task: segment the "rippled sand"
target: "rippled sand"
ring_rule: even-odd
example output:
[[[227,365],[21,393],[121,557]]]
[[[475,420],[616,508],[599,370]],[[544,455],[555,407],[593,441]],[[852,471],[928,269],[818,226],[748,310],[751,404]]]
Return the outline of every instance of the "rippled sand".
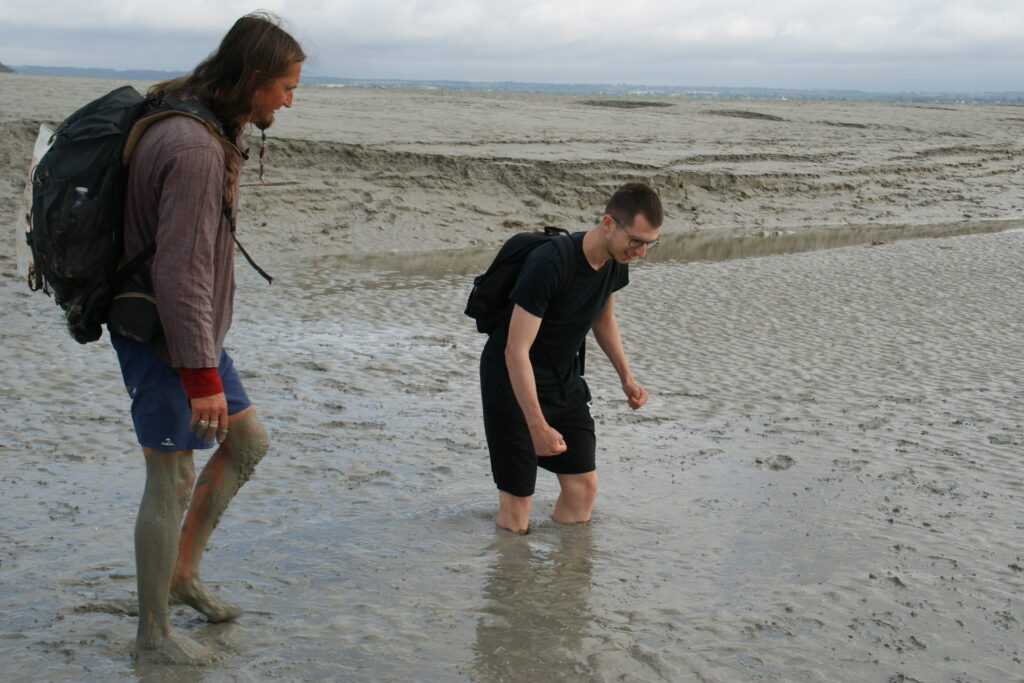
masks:
[[[136,626],[132,528],[144,477],[113,352],[105,343],[79,347],[63,332],[56,307],[15,278],[11,250],[0,255],[4,372],[0,374],[0,517],[0,660],[10,680],[264,680],[923,680],[1018,681],[1022,669],[1024,482],[1020,470],[1024,328],[1020,231],[951,235],[959,230],[919,221],[926,239],[900,240],[869,227],[824,231],[796,226],[734,238],[740,226],[703,236],[674,223],[660,259],[636,267],[619,300],[619,319],[636,374],[653,396],[643,411],[628,411],[608,363],[595,352],[587,360],[598,434],[601,489],[592,525],[562,528],[547,521],[558,488],[552,477],[540,477],[533,532],[524,538],[497,532],[475,375],[482,339],[461,312],[471,277],[484,266],[490,249],[427,251],[450,233],[400,222],[406,254],[339,254],[283,240],[290,222],[268,207],[269,235],[255,240],[276,283],[268,287],[240,261],[238,312],[228,345],[273,439],[272,450],[227,513],[206,557],[204,576],[249,611],[234,624],[209,626],[184,607],[172,612],[175,626],[230,655],[209,670],[134,666],[128,657]],[[317,226],[330,210],[309,201],[301,217]],[[852,246],[792,253],[840,242],[844,234]]]
[[[599,428],[602,492],[590,528],[560,528],[544,521],[554,501],[555,483],[543,477],[538,488],[537,527],[527,538],[498,533],[477,400],[476,359],[482,340],[460,315],[469,275],[410,264],[401,272],[364,271],[346,260],[284,270],[270,289],[245,272],[232,350],[274,440],[273,450],[227,515],[208,555],[205,575],[251,611],[232,626],[206,626],[185,608],[175,612],[175,625],[234,655],[211,676],[452,680],[687,680],[801,679],[806,680],[1012,680],[1020,671],[1023,506],[1020,471],[1021,265],[1022,232],[923,240],[722,262],[667,262],[638,267],[621,300],[621,322],[637,373],[655,397],[640,413],[626,410],[608,366],[595,355],[589,365]],[[111,349],[77,346],[65,337],[48,302],[7,281],[4,325],[3,432],[2,652],[7,675],[24,678],[168,676],[131,667],[127,655],[134,631],[134,571],[129,537],[143,478]]]

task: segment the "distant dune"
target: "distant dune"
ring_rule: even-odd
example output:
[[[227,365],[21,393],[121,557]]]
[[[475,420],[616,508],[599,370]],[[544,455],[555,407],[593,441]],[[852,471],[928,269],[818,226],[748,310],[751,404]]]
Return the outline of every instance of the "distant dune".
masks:
[[[15,71],[14,70],[0,63],[0,73],[12,73]]]

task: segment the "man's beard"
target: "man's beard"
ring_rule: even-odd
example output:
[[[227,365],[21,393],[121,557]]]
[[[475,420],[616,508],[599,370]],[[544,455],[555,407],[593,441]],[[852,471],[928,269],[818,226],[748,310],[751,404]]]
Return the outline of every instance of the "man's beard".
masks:
[[[257,129],[262,131],[268,129],[272,124],[274,120],[274,115],[275,114],[271,113],[268,118],[260,121],[254,121],[253,123]]]

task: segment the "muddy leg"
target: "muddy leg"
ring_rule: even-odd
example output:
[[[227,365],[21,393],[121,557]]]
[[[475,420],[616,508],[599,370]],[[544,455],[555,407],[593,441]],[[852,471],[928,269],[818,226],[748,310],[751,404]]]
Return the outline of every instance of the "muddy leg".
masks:
[[[215,452],[201,472],[183,523],[171,585],[171,600],[175,603],[187,604],[205,615],[210,621],[221,622],[236,618],[242,611],[238,606],[214,596],[200,579],[199,566],[208,539],[231,500],[240,488],[251,476],[256,466],[270,447],[268,437],[253,409],[249,407],[230,418],[229,435]]]
[[[188,502],[194,478],[194,468],[191,451],[164,452],[144,449],[146,464],[146,484],[135,527],[135,545],[139,606],[139,623],[134,655],[137,659],[148,662],[194,664],[210,662],[217,657],[214,653],[193,640],[173,631],[170,626],[168,605],[169,587],[178,544],[181,515]]]

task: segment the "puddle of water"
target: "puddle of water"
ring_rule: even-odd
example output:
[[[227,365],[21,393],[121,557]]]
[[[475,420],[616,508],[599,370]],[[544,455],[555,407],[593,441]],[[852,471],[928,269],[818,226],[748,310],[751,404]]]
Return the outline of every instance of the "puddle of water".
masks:
[[[872,225],[824,226],[801,228],[783,228],[752,231],[730,231],[721,233],[708,231],[666,236],[661,245],[646,260],[652,262],[681,261],[723,261],[754,257],[795,253],[866,244],[886,243],[905,239],[936,238],[972,234],[983,234],[1021,228],[1020,221],[976,221],[918,225]]]
[[[862,225],[733,230],[717,229],[666,235],[657,249],[649,254],[645,261],[655,263],[675,261],[721,261],[813,251],[865,244],[886,243],[904,239],[937,238],[962,235],[1024,230],[1019,220],[970,221],[936,224],[910,225]],[[311,268],[319,276],[330,271],[347,272],[351,278],[351,271],[374,273],[375,288],[403,288],[411,275],[438,276],[475,274],[484,271],[498,249],[494,246],[405,254],[400,252],[321,259]]]

